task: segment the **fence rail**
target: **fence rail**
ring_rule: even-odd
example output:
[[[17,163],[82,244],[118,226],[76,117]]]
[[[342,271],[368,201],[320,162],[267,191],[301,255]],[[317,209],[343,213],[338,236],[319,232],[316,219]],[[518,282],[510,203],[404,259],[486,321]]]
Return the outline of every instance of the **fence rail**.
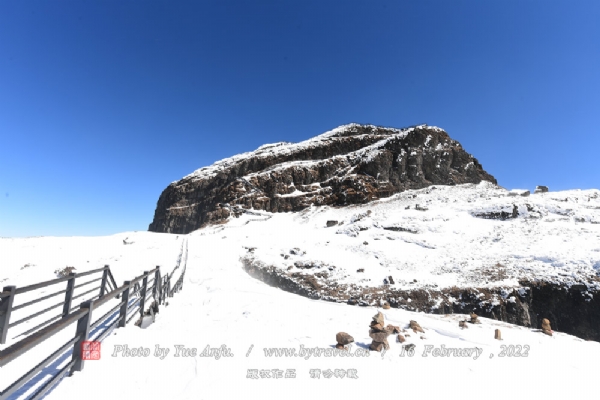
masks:
[[[167,299],[181,290],[187,262],[187,241],[183,241],[181,253],[172,272],[161,275],[159,266],[117,287],[109,266],[77,274],[72,273],[67,276],[19,288],[7,285],[0,294],[0,344],[5,344],[9,329],[14,327],[62,306],[61,314],[53,317],[20,334],[28,336],[0,351],[0,368],[4,367],[43,342],[76,323],[76,335],[0,393],[0,400],[6,400],[25,385],[47,366],[72,349],[71,361],[32,395],[28,399],[39,399],[55,386],[65,374],[83,370],[82,343],[90,340],[103,341],[116,327],[125,327],[137,314],[141,323],[145,315],[148,301],[153,298],[157,305],[168,304]],[[14,306],[15,296],[64,282],[68,283],[66,289]],[[63,294],[65,300],[13,322],[9,321],[13,312]],[[94,321],[91,320],[95,310],[116,299],[120,299],[112,308]],[[99,286],[73,297],[74,290],[96,282],[100,282]],[[97,294],[83,302],[77,307],[71,307],[72,301],[97,290]],[[101,277],[75,285],[76,279],[101,272]],[[178,280],[173,285],[171,282],[174,272],[182,267]],[[103,330],[98,329],[102,324],[106,324]]]

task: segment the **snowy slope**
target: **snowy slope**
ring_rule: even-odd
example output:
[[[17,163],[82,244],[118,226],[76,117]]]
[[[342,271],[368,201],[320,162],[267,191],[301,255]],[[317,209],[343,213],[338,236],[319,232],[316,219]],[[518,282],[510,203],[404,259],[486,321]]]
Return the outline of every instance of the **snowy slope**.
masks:
[[[66,379],[46,398],[50,399],[101,398],[193,399],[244,398],[361,398],[378,395],[463,398],[467,396],[494,398],[510,396],[598,396],[595,381],[600,345],[558,332],[552,338],[537,331],[487,319],[462,331],[457,324],[465,315],[430,315],[397,309],[384,310],[307,299],[264,284],[243,271],[240,259],[247,257],[285,269],[297,262],[323,266],[300,270],[304,273],[326,269],[339,281],[378,287],[385,275],[395,275],[397,287],[513,285],[521,277],[544,278],[569,284],[596,276],[600,268],[600,190],[557,192],[520,197],[509,196],[506,190],[485,184],[454,187],[438,187],[406,192],[368,205],[335,209],[323,207],[290,214],[247,213],[224,224],[189,233],[189,260],[183,290],[160,310],[156,323],[143,331],[133,326],[117,330],[103,342],[102,360],[86,362],[84,371]],[[119,265],[118,282],[158,265],[174,265],[184,236],[135,232],[107,237],[1,239],[0,281],[21,285],[52,278],[54,268],[67,265],[96,268],[105,264]],[[387,322],[405,328],[410,320],[417,320],[425,331],[424,336],[410,332],[406,342],[416,344],[414,357],[401,357],[401,345],[390,336],[391,349],[384,354],[370,352],[370,357],[266,357],[263,348],[331,348],[339,331],[350,333],[357,343],[352,350],[369,345],[368,324],[378,310],[383,312]],[[230,349],[233,357],[174,357],[177,344],[198,350],[224,345]],[[156,344],[171,351],[165,358],[112,356],[117,345],[149,348],[153,354]],[[480,357],[424,357],[425,347],[442,348],[481,349]],[[246,378],[249,369],[295,369],[296,378]],[[310,369],[356,369],[358,378],[310,378]],[[502,345],[529,346],[528,357],[499,357]],[[515,205],[519,216],[501,221],[475,216],[504,210],[512,215]],[[491,281],[483,271],[499,263],[506,269],[500,280]],[[1,371],[0,387],[7,386],[10,374]],[[503,341],[494,340],[494,329],[501,328]],[[20,267],[34,262],[36,274]],[[326,227],[331,219],[343,224]],[[125,236],[135,244],[123,246]]]
[[[383,284],[384,279],[391,275],[396,280],[392,287],[403,289],[422,287],[493,287],[518,285],[518,281],[542,279],[569,285],[596,277],[600,272],[600,190],[553,192],[522,197],[510,197],[507,190],[483,181],[480,185],[434,186],[422,190],[408,191],[362,206],[339,208],[315,207],[296,214],[277,214],[268,222],[254,225],[247,245],[257,248],[246,257],[286,270],[308,274],[326,271],[334,282],[376,287]],[[515,209],[519,211],[517,217],[503,220],[485,218],[492,214],[512,214]],[[229,233],[227,226],[211,230],[224,235]],[[327,221],[337,221],[337,226],[327,227]],[[295,248],[300,248],[300,256],[289,251]],[[307,269],[302,264],[316,265]]]

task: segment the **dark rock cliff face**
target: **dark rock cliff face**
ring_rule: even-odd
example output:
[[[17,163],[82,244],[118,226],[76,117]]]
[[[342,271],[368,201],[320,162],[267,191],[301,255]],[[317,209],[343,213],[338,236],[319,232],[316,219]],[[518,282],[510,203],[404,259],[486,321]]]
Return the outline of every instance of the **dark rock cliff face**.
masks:
[[[309,298],[362,306],[377,306],[382,301],[387,301],[391,307],[436,314],[468,314],[473,311],[480,316],[531,328],[540,328],[543,318],[549,318],[554,330],[574,335],[587,340],[600,341],[600,292],[595,289],[598,278],[590,282],[569,287],[549,282],[539,281],[534,282],[522,281],[519,288],[459,288],[455,287],[443,289],[427,288],[408,290],[400,290],[385,286],[367,288],[355,286],[341,285],[331,280],[326,272],[313,275],[283,271],[272,266],[264,265],[246,257],[241,260],[244,270],[252,276],[274,287]]]
[[[229,158],[199,170],[168,186],[159,198],[153,222],[149,226],[149,231],[185,234],[206,225],[226,220],[230,215],[239,213],[241,208],[278,212],[299,211],[311,205],[343,205],[364,203],[409,189],[418,189],[433,185],[452,185],[468,183],[478,183],[483,180],[497,183],[495,178],[486,172],[475,158],[469,154],[443,130],[425,125],[403,129],[396,129],[350,124],[298,144],[282,143],[262,146],[258,150]]]

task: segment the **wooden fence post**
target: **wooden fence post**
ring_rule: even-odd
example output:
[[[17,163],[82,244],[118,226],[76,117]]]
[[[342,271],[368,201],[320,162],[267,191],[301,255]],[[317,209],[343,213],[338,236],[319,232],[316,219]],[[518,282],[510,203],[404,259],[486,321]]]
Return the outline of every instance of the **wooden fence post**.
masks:
[[[145,300],[147,291],[148,271],[144,271],[144,276],[140,299],[140,318],[143,319],[144,315]],[[141,323],[140,326],[141,328]]]
[[[0,344],[5,344],[10,321],[11,312],[15,294],[16,286],[5,286],[2,291],[9,292],[8,297],[0,298]]]
[[[157,270],[155,272],[154,284],[153,291],[153,296],[155,300],[158,298],[158,293],[160,286],[160,273],[159,266],[157,266]]]
[[[118,287],[115,280],[111,270],[110,269],[109,265],[107,265],[108,269],[108,276],[112,284],[115,289],[118,288]],[[121,295],[120,294],[115,297],[118,299],[119,299]]]
[[[72,354],[72,359],[74,363],[70,371],[70,376],[76,371],[81,371],[84,366],[84,361],[82,358],[82,350],[83,342],[88,340],[94,300],[88,300],[80,304],[80,309],[86,309],[89,311],[77,321],[76,336],[79,339],[75,342]]]
[[[75,283],[75,277],[76,273],[70,273],[69,275],[69,279],[67,282],[67,287],[65,297],[65,301],[63,307],[63,311],[62,315],[63,317],[67,316],[70,312],[72,301]]]
[[[127,286],[126,288],[122,293],[122,299],[120,311],[120,320],[118,326],[120,327],[124,327],[126,326],[127,318],[127,310],[129,301],[130,287],[131,289],[130,283],[132,282],[128,281],[123,282],[125,283],[123,284]]]
[[[106,268],[103,272],[103,274],[100,289],[100,293],[99,298],[103,297],[105,293],[108,276],[108,265],[105,265],[105,269]]]

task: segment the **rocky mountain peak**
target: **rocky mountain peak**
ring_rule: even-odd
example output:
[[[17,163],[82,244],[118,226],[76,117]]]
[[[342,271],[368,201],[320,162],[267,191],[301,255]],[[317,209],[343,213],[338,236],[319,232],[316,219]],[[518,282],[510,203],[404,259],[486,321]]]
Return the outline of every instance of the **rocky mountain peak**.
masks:
[[[433,185],[452,185],[487,181],[497,184],[496,179],[485,171],[477,160],[440,128],[422,125],[401,129],[355,124],[348,124],[299,143],[282,142],[263,145],[254,151],[233,156],[197,170],[180,180],[172,183],[163,191],[158,201],[153,222],[149,226],[150,232],[187,233],[211,223],[218,223],[251,209],[278,212],[298,211],[313,205],[327,205],[340,206],[365,203],[411,189],[418,189]]]

